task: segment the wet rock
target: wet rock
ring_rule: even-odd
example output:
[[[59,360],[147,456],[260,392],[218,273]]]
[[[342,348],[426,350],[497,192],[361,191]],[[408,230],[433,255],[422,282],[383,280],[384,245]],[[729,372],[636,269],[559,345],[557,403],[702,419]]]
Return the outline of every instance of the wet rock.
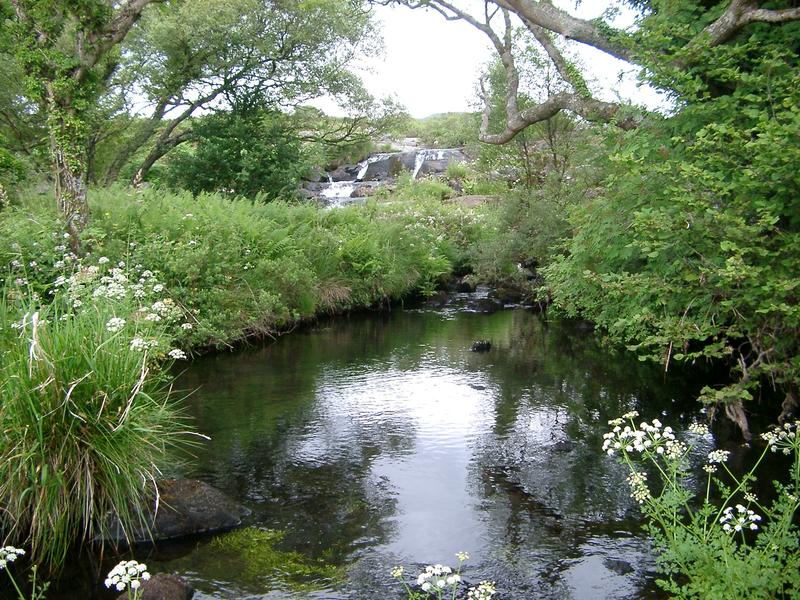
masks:
[[[462,278],[455,281],[455,290],[460,293],[474,293],[477,287],[475,283],[469,279]]]
[[[351,197],[355,198],[359,198],[368,197],[374,195],[378,191],[377,187],[366,185],[361,186],[357,186],[351,195]]]
[[[555,452],[564,453],[570,452],[577,446],[574,442],[570,440],[562,440],[553,444],[552,448]]]
[[[427,299],[425,303],[426,306],[436,308],[440,308],[446,305],[449,299],[449,296],[445,290],[439,290]]]
[[[150,535],[145,527],[139,527],[130,533],[131,543],[140,543],[170,539],[204,533],[229,530],[240,526],[245,518],[250,514],[250,510],[229,498],[219,490],[203,482],[185,479],[171,479],[158,482],[159,502],[157,512],[155,505],[151,506],[149,514],[144,517],[145,522],[149,525]],[[105,541],[117,543],[125,543],[126,539],[115,517]]]
[[[358,165],[346,165],[338,168],[328,173],[328,174],[333,182],[348,181],[354,181],[359,173],[359,169]]]
[[[488,297],[492,299],[495,299],[504,304],[516,304],[521,302],[524,298],[524,294],[522,290],[516,287],[508,285],[510,286],[505,286],[499,287],[489,292]]]
[[[481,353],[483,352],[487,352],[491,349],[492,343],[488,340],[479,340],[474,342],[470,348],[472,352],[477,352]]]
[[[476,312],[490,314],[502,309],[504,304],[496,299],[486,297],[488,298],[478,298],[468,303],[467,309]]]
[[[140,589],[139,600],[191,600],[194,595],[194,589],[186,582],[182,579],[174,575],[160,573],[155,575],[149,580],[143,583]],[[129,600],[129,596],[127,592],[118,596],[117,600]]]
[[[618,575],[626,575],[635,571],[634,567],[627,561],[619,559],[607,558],[603,560],[603,565],[612,572]]]

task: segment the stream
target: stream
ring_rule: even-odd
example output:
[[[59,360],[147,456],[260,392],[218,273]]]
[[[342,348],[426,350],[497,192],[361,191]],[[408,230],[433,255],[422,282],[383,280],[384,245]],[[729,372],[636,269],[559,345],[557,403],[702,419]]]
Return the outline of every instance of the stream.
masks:
[[[402,589],[388,574],[393,565],[404,565],[408,581],[429,563],[455,564],[458,550],[470,553],[461,574],[469,585],[486,579],[496,581],[500,599],[573,599],[658,598],[652,555],[625,480],[626,470],[600,451],[608,420],[634,409],[682,430],[697,414],[696,394],[701,383],[676,373],[666,379],[658,366],[641,363],[631,354],[613,353],[599,345],[595,334],[582,323],[549,322],[521,308],[480,315],[454,306],[342,317],[283,337],[269,345],[195,359],[179,377],[177,388],[193,391],[185,402],[198,430],[212,438],[196,450],[192,468],[182,474],[211,483],[253,510],[250,527],[237,532],[137,549],[136,558],[147,563],[152,572],[169,571],[185,577],[197,589],[196,599],[403,599]],[[470,352],[473,340],[491,340],[489,353]],[[113,594],[96,587],[81,597],[114,598]],[[702,442],[712,449],[711,436]]]

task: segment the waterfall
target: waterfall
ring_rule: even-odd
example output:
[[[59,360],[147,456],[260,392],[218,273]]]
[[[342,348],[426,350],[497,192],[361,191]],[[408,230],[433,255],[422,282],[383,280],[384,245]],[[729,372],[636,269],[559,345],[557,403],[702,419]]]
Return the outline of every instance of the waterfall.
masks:
[[[429,159],[440,160],[444,158],[446,150],[429,150],[421,150],[416,153],[415,160],[415,164],[412,177],[415,180],[425,161]]]
[[[370,164],[381,161],[386,159],[393,155],[390,153],[380,153],[368,157],[367,159],[359,163],[359,170],[356,176],[356,181],[361,181],[366,174]]]
[[[335,182],[331,181],[326,188],[320,191],[320,196],[331,199],[336,198],[350,198],[356,187],[355,182],[349,181],[345,181]]]

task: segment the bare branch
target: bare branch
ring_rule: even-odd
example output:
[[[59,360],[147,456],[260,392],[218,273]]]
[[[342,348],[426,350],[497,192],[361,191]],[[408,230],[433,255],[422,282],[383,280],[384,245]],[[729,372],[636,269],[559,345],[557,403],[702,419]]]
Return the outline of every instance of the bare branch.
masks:
[[[502,132],[494,134],[488,133],[488,118],[485,110],[481,129],[480,140],[486,143],[495,144],[503,144],[508,142],[524,129],[532,124],[544,121],[553,117],[563,110],[572,112],[591,122],[612,123],[623,129],[635,129],[640,123],[640,118],[633,116],[623,116],[621,105],[575,94],[562,92],[551,96],[542,103],[528,108],[515,115],[508,115],[506,129]]]

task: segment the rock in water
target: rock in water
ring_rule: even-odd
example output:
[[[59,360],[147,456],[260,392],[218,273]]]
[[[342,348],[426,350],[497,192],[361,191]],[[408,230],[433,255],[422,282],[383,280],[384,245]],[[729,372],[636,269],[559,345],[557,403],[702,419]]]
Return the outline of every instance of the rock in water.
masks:
[[[175,575],[160,573],[155,575],[149,580],[143,583],[140,590],[139,600],[190,600],[194,595],[194,589],[186,582]],[[118,596],[118,600],[130,600],[130,596],[126,592]]]
[[[159,507],[151,506],[148,514],[143,516],[153,538],[144,527],[136,527],[134,531],[129,532],[132,543],[143,543],[176,538],[203,533],[229,530],[240,526],[244,518],[250,514],[250,510],[226,496],[219,490],[201,481],[185,479],[169,479],[158,482],[159,498]],[[109,526],[107,536],[104,541],[116,543],[125,543],[126,539],[115,517]]]
[[[491,348],[491,342],[487,340],[478,340],[473,343],[471,347],[471,352],[488,352]]]

